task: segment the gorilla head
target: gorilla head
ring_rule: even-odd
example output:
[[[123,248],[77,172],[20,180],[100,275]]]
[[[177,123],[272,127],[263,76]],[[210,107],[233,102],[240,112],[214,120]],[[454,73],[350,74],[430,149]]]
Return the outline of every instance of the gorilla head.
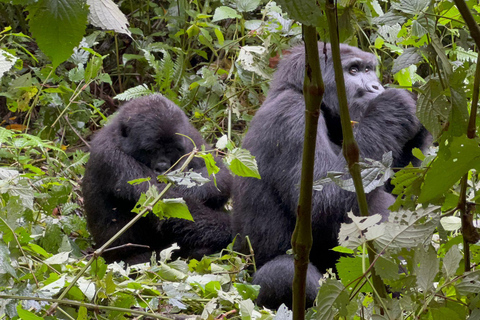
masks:
[[[152,169],[158,174],[162,174],[172,166],[181,157],[190,151],[193,147],[191,142],[179,133],[186,135],[189,133],[184,129],[191,127],[187,119],[183,112],[170,102],[160,105],[164,109],[160,114],[158,111],[159,106],[155,98],[151,98],[142,103],[138,102],[140,107],[134,108],[123,108],[119,114],[119,124],[121,135],[120,149],[127,154],[131,155],[134,159]]]
[[[376,67],[378,63],[376,57],[371,53],[344,44],[340,44],[341,58],[347,97],[352,118],[358,117],[357,112],[365,108],[368,102],[380,94],[385,90],[376,75]],[[287,89],[296,89],[296,91],[303,93],[303,84],[305,73],[305,51],[303,46],[299,46],[291,49],[290,53],[278,64],[277,74],[282,74],[284,77],[274,77],[270,88],[270,92],[281,91]],[[323,98],[323,105],[328,107],[332,116],[339,115],[337,92],[331,51],[331,47],[329,43],[319,43],[318,49],[323,78],[325,86],[325,92]]]

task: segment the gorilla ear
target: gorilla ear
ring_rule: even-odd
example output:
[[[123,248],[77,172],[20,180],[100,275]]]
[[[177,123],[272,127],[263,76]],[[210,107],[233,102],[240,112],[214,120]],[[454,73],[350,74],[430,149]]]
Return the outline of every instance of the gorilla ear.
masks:
[[[125,123],[121,122],[120,124],[120,128],[121,134],[123,137],[128,137],[129,133],[129,128]]]

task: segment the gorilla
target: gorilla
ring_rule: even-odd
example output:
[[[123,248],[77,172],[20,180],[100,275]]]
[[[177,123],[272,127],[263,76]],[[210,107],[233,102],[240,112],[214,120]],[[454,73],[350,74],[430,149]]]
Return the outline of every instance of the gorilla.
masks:
[[[271,308],[277,308],[282,302],[291,307],[291,288],[294,269],[293,258],[285,253],[291,246],[291,237],[295,226],[300,184],[305,117],[303,90],[305,63],[305,50],[303,45],[292,49],[290,54],[281,61],[274,75],[267,98],[252,120],[242,146],[256,157],[262,179],[235,177],[233,189],[233,232],[239,235],[235,245],[238,250],[248,252],[245,236],[249,236],[254,250],[258,270],[254,275],[253,282],[262,286],[256,303]],[[406,90],[384,89],[375,73],[377,62],[374,55],[347,45],[340,45],[341,57],[351,118],[355,121],[354,132],[362,157],[381,160],[384,153],[392,151],[395,166],[404,166],[410,162],[416,162],[411,151],[416,147],[423,149],[428,145],[428,133],[415,116],[416,104],[414,97]],[[339,256],[330,249],[336,246],[340,224],[347,221],[346,213],[351,210],[359,215],[355,193],[344,190],[331,182],[320,191],[314,191],[312,209],[313,243],[307,277],[307,305],[312,305],[318,290],[318,281],[323,271],[334,266]],[[341,147],[343,137],[341,129],[337,93],[330,44],[319,43],[318,49],[325,89],[318,126],[315,159],[314,180],[324,178],[329,171],[343,171],[346,166]],[[383,188],[378,188],[366,195],[371,215],[378,213],[385,218],[388,214],[388,208],[394,201],[394,197]]]
[[[152,95],[132,100],[125,104],[111,122],[97,133],[91,143],[90,158],[87,164],[82,186],[87,224],[97,246],[101,246],[135,216],[131,211],[142,193],[147,192],[148,184],[131,185],[127,182],[131,180],[150,177],[150,183],[155,185],[161,191],[166,184],[157,181],[156,177],[171,167],[185,154],[193,149],[192,139],[197,147],[206,144],[199,133],[189,122],[182,110],[172,102],[160,95]],[[230,215],[221,210],[231,194],[232,176],[217,157],[216,161],[221,170],[216,176],[217,187],[212,180],[201,186],[189,188],[180,185],[172,188],[166,193],[167,198],[184,197],[195,222],[174,218],[159,220],[153,213],[142,218],[121,236],[103,255],[107,263],[122,260],[129,264],[149,262],[153,251],[157,252],[176,242],[180,245],[179,256],[197,258],[217,252],[226,247],[231,241]],[[194,157],[187,168],[208,177],[207,170],[203,159]],[[187,135],[189,139],[176,133]]]

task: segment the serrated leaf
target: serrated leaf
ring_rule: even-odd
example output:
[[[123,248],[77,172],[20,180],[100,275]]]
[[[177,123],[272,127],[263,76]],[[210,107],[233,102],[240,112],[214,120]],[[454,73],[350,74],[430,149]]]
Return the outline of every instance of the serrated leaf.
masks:
[[[164,199],[157,202],[152,209],[152,212],[156,215],[161,219],[166,218],[176,218],[188,220],[193,221],[193,218],[191,214],[188,209],[188,207],[185,202],[182,198],[176,198],[174,199]]]
[[[480,293],[480,282],[479,275],[480,277],[479,271],[475,271],[470,273],[465,273],[464,276],[465,276],[460,283],[455,286],[459,295],[464,295],[475,294]]]
[[[252,177],[256,178],[261,179],[255,159],[247,149],[236,148],[227,154],[225,160],[227,165],[232,172],[236,175],[244,177]]]
[[[343,285],[339,280],[331,279],[327,279],[321,286],[318,294],[316,300],[317,307],[314,308],[317,309],[316,320],[329,320],[334,319],[337,312],[341,315],[346,315],[347,313],[346,308],[349,303],[349,299],[348,294]]]
[[[236,10],[232,8],[224,6],[221,6],[217,8],[216,7],[214,15],[212,19],[212,22],[214,22],[226,19],[232,19],[239,18],[243,17],[239,14],[238,14]]]
[[[81,41],[86,29],[88,10],[85,2],[80,0],[43,0],[28,7],[29,15],[29,24],[31,32],[39,47],[52,61],[54,69],[61,63],[68,59],[72,54],[74,49]]]
[[[421,61],[422,59],[420,55],[417,52],[418,49],[414,47],[410,47],[405,49],[403,53],[397,58],[394,60],[394,64],[392,69],[392,73],[396,73],[403,69],[408,67]]]
[[[87,0],[87,4],[89,5],[90,12],[88,18],[91,24],[104,30],[112,30],[118,33],[122,33],[131,36],[131,33],[128,29],[129,24],[127,18],[113,1],[109,0]]]
[[[375,225],[380,222],[382,218],[378,213],[368,217],[361,217],[355,216],[352,212],[348,212],[347,215],[353,221],[350,223],[342,223],[340,229],[338,236],[339,245],[353,250],[367,241],[363,233],[369,228]]]
[[[419,97],[417,103],[417,110],[416,114],[419,119],[426,128],[432,135],[435,140],[443,129],[443,126],[448,120],[451,107],[444,94],[438,94],[443,91],[443,89],[438,79],[433,78],[421,87],[422,94]]]
[[[394,11],[389,11],[383,15],[378,17],[373,18],[373,23],[377,25],[384,25],[389,26],[398,25],[396,24],[403,25],[404,21],[407,19],[400,14]]]
[[[320,26],[320,20],[322,16],[321,9],[317,4],[316,0],[299,0],[295,1],[281,0],[276,1],[282,8],[284,12],[287,12],[290,18],[298,21],[305,25],[314,26]]]
[[[401,0],[400,2],[396,2],[392,3],[392,7],[395,9],[408,14],[417,15],[423,12],[429,4],[431,0]]]
[[[260,46],[243,46],[240,50],[237,61],[245,70],[253,72],[266,79],[270,79],[271,75],[267,72],[267,52],[265,48]]]
[[[179,170],[175,170],[164,175],[167,180],[172,182],[178,185],[182,185],[190,188],[196,186],[200,186],[206,183],[210,182],[210,179],[203,177],[200,173],[193,171],[189,171],[183,172]],[[217,173],[219,170],[217,166]],[[211,170],[215,170],[213,167]]]
[[[455,275],[457,270],[459,266],[459,264],[463,257],[457,245],[453,245],[450,249],[445,255],[443,259],[443,270],[447,279],[451,278]]]
[[[434,289],[433,282],[439,270],[439,261],[436,252],[432,246],[429,246],[426,253],[423,248],[420,248],[415,251],[415,262],[414,271],[416,275],[417,283],[418,287],[425,293],[433,289]]]
[[[346,289],[350,292],[358,285],[358,281],[362,282],[363,278],[362,279],[363,272],[362,257],[340,257],[339,261],[336,264],[337,273],[342,282],[345,286],[350,285]],[[367,283],[362,286],[359,292],[372,292],[371,286]],[[366,259],[365,264],[366,264],[365,269],[368,269],[369,265],[368,259]]]
[[[374,266],[376,273],[384,280],[397,280],[401,277],[398,271],[398,264],[382,256],[379,256]]]
[[[431,206],[425,209],[422,208],[415,211],[404,210],[402,209],[397,212],[391,212],[387,222],[369,228],[365,235],[368,241],[374,236],[378,236],[374,240],[375,245],[382,251],[387,247],[399,249],[404,248],[411,248],[422,244],[429,239],[437,226],[440,218],[437,212],[440,208],[436,206]],[[383,228],[383,230],[378,230]]]
[[[393,161],[392,152],[388,152],[383,155],[382,162],[367,158],[359,164],[361,172],[362,183],[364,188],[364,192],[368,193],[379,187],[383,187],[388,179],[393,175],[393,172],[390,167],[391,167]],[[332,182],[334,183],[343,189],[348,191],[355,192],[355,187],[352,179],[349,174],[347,168],[342,172],[328,172],[326,178],[313,182],[313,190],[321,191],[324,185]]]
[[[418,201],[423,203],[431,200],[443,194],[466,173],[471,169],[480,169],[480,148],[477,139],[468,139],[464,134],[463,136],[450,138],[440,145],[439,151],[435,160],[431,165],[426,174],[424,184],[420,195]]]

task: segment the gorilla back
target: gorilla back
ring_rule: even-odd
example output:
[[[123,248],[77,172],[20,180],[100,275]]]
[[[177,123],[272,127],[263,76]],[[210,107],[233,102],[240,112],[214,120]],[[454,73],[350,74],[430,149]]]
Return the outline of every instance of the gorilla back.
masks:
[[[290,54],[281,61],[275,74],[267,98],[252,120],[242,145],[256,157],[262,180],[236,177],[233,190],[234,211],[233,224],[234,232],[250,238],[255,254],[258,270],[253,281],[262,286],[257,302],[273,309],[282,303],[291,304],[291,280],[293,276],[293,259],[284,255],[291,246],[291,236],[295,226],[301,170],[304,127],[305,123],[303,89],[305,58],[304,46],[292,48]],[[392,151],[395,166],[413,161],[412,149],[416,147],[423,148],[427,144],[426,132],[415,116],[415,99],[406,90],[384,89],[375,74],[376,60],[375,55],[347,45],[341,45],[340,49],[350,114],[357,123],[353,129],[362,156],[380,160],[385,152]],[[358,213],[355,193],[346,191],[332,183],[325,186],[322,191],[314,191],[312,209],[313,241],[308,274],[307,295],[311,305],[315,296],[321,271],[334,266],[339,255],[329,249],[337,245],[337,236],[341,222],[346,222],[346,213],[351,210]],[[319,54],[325,89],[322,105],[322,113],[319,119],[315,155],[314,180],[323,179],[328,171],[343,171],[346,163],[341,151],[342,138],[336,87],[330,45],[319,43]],[[385,217],[388,213],[388,208],[394,201],[394,197],[380,187],[367,195],[370,213],[379,213]],[[241,237],[237,242],[237,249],[248,252],[244,241]]]
[[[89,229],[97,245],[102,245],[135,216],[131,211],[142,193],[148,189],[148,183],[133,185],[126,183],[131,180],[150,177],[150,183],[162,190],[165,185],[157,181],[156,177],[172,166],[186,153],[193,149],[192,141],[176,133],[190,137],[198,148],[205,143],[199,132],[189,123],[183,111],[170,101],[158,94],[129,101],[123,106],[113,120],[96,134],[91,144],[91,152],[82,185],[87,223]],[[230,216],[221,210],[230,195],[232,179],[227,169],[223,167],[220,159],[216,159],[221,170],[216,177],[218,189],[212,181],[201,186],[189,188],[178,186],[171,188],[165,197],[170,198],[184,197],[195,222],[178,219],[169,219],[161,221],[155,216],[150,214],[140,220],[128,230],[112,245],[112,249],[104,253],[104,258],[109,262],[123,260],[130,264],[149,261],[152,252],[161,250],[175,242],[180,246],[179,256],[200,258],[205,254],[217,252],[229,244],[231,240]],[[203,159],[194,158],[188,168],[208,177]]]

